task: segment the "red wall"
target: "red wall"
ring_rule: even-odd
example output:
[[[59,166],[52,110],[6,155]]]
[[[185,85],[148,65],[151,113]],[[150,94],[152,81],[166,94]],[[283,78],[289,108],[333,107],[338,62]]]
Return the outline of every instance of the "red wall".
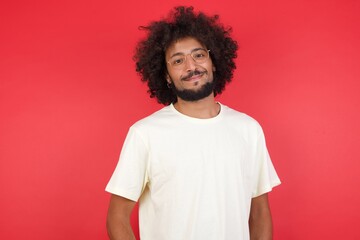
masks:
[[[264,127],[270,153],[283,184],[275,189],[270,196],[274,221],[275,239],[285,240],[324,239],[360,239],[358,228],[360,213],[359,169],[360,141],[359,115],[360,61],[360,6],[357,0],[312,0],[292,1],[282,0],[230,1],[125,1],[43,1],[2,1],[0,7],[0,239],[12,240],[17,239],[55,240],[74,239],[106,239],[105,221],[109,195],[103,190],[114,169],[128,127],[135,121],[162,107],[147,97],[146,88],[135,73],[132,58],[134,46],[143,35],[136,27],[165,15],[171,7],[180,3],[194,6],[210,13],[218,13],[224,23],[231,25],[240,47],[235,78],[218,100],[256,118]],[[136,214],[133,221],[136,229]]]

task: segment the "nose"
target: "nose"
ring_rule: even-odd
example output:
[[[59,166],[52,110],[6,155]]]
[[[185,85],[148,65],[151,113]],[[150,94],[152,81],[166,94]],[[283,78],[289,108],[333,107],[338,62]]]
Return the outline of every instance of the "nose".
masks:
[[[186,54],[185,63],[184,62],[186,70],[191,70],[195,69],[196,65],[196,63],[190,54],[188,54],[187,56]]]

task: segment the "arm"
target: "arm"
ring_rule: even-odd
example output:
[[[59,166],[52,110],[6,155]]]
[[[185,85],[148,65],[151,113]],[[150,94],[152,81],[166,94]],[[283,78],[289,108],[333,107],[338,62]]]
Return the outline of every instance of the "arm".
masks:
[[[267,194],[264,194],[259,196],[252,199],[251,206],[249,222],[250,232],[250,239],[253,240],[272,240],[272,220],[269,206],[268,202],[268,198]]]
[[[130,217],[132,210],[137,202],[115,195],[112,195],[110,201],[107,218],[107,228],[108,234],[111,240],[136,240],[130,224]]]

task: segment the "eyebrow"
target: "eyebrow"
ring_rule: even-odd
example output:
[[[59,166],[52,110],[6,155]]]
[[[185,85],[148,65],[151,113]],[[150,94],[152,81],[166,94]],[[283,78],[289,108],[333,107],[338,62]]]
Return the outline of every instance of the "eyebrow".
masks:
[[[207,50],[201,47],[197,47],[199,48],[195,48],[191,50],[189,54],[193,53],[194,51],[201,50]],[[183,55],[184,55],[186,54],[182,52],[178,52],[174,54],[169,57],[172,58],[176,56]]]

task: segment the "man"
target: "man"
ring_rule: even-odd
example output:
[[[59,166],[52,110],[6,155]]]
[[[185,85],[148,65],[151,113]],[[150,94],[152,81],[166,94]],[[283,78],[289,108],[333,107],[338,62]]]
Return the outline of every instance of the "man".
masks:
[[[272,188],[280,183],[269,157],[261,127],[254,119],[215,101],[215,96],[222,92],[227,82],[232,79],[237,47],[236,42],[230,38],[230,29],[226,29],[218,23],[218,16],[209,17],[202,13],[194,13],[193,8],[177,7],[167,19],[152,23],[143,29],[148,31],[148,37],[139,43],[135,56],[137,70],[148,85],[150,94],[166,107],[139,121],[130,128],[121,153],[119,162],[106,188],[112,194],[107,219],[108,232],[111,239],[135,239],[130,224],[130,215],[135,203],[139,201],[140,236],[142,240],[221,240],[272,239],[272,223],[267,194]]]

